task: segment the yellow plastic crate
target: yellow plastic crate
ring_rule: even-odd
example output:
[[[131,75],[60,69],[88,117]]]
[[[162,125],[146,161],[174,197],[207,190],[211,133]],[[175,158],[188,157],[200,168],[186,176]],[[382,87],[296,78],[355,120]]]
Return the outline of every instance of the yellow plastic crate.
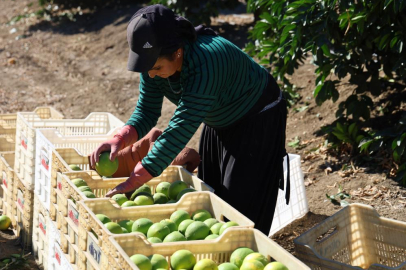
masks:
[[[15,151],[15,140],[12,138],[8,137],[0,136],[0,153],[5,152],[11,152]]]
[[[386,218],[380,217],[374,208],[370,206],[361,204],[350,204],[294,240],[296,256],[313,269],[372,269],[376,270],[389,269],[406,269],[406,223]]]
[[[0,137],[8,137],[14,140],[15,140],[16,131],[17,113],[10,113],[6,114],[0,114]],[[39,118],[44,119],[63,119],[64,117],[62,114],[51,107],[38,107],[34,109],[33,113],[35,113]]]
[[[98,135],[107,135],[112,132],[123,126],[123,122],[111,114],[104,112],[95,112],[90,114],[84,119],[41,119],[36,113],[18,112],[17,117],[15,148],[16,155],[15,158],[15,171],[32,191],[35,185],[35,161],[42,162],[42,159],[36,159],[37,141],[37,129],[56,129],[61,136],[69,136],[78,137]],[[45,154],[50,154],[49,148],[40,146],[40,150],[44,149]],[[54,145],[54,147],[59,147]]]
[[[13,186],[15,174],[14,171],[14,152],[4,152],[0,154],[0,178],[1,182],[0,184],[0,188],[2,192],[2,195],[0,199],[2,202],[6,202],[8,205],[12,206],[14,205],[13,194]]]
[[[271,261],[277,260],[287,266],[291,270],[311,269],[257,229],[249,228],[230,227],[219,238],[206,241],[194,241],[154,244],[149,243],[144,237],[138,234],[116,235],[110,237],[111,249],[111,253],[114,254],[113,258],[105,265],[100,269],[122,270],[139,269],[129,258],[135,254],[141,254],[148,256],[155,254],[162,254],[170,264],[171,255],[178,250],[186,249],[192,252],[195,256],[197,261],[208,258],[213,260],[218,264],[225,262],[229,262],[231,254],[236,248],[243,247],[247,247],[262,254]]]
[[[42,205],[39,200],[38,196],[34,193],[34,203],[33,224],[32,247],[34,257],[38,265],[40,265],[47,270],[49,255],[48,253],[49,249],[48,245],[49,241],[47,231],[47,220],[49,217],[49,213]]]
[[[95,267],[102,262],[104,256],[108,258],[110,247],[109,237],[113,235],[99,220],[96,216],[96,214],[102,213],[108,216],[114,222],[124,219],[136,220],[140,218],[149,218],[152,222],[157,222],[170,217],[173,212],[181,209],[186,211],[190,214],[199,209],[205,209],[209,211],[213,217],[220,221],[232,220],[236,222],[242,227],[254,227],[254,223],[212,192],[203,191],[199,192],[186,193],[177,203],[169,204],[146,206],[125,207],[123,208],[113,201],[108,199],[100,199],[86,200],[78,202],[78,206],[80,215],[79,220],[79,247],[84,250],[88,258],[90,257],[92,262]],[[101,250],[102,254],[97,261],[92,258],[91,249],[97,250]],[[88,243],[89,235],[92,240],[92,230],[98,235],[98,239],[93,239],[94,241]]]

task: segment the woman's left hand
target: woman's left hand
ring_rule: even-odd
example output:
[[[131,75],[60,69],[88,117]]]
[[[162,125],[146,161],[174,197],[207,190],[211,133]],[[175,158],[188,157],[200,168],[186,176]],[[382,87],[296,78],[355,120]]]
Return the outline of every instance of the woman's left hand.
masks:
[[[111,197],[116,194],[122,194],[133,191],[147,182],[153,178],[153,176],[149,174],[149,173],[142,165],[140,161],[135,167],[129,178],[124,182],[118,185],[107,193],[105,197]]]

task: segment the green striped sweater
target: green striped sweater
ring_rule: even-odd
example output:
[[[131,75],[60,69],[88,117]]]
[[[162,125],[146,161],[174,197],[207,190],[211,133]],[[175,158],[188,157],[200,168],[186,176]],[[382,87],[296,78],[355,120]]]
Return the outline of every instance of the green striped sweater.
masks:
[[[156,76],[152,79],[145,73],[140,74],[140,94],[136,108],[126,125],[131,125],[135,127],[140,138],[146,135],[156,124],[161,113],[163,98],[166,97],[177,106],[168,126],[157,140],[152,149],[142,161],[144,167],[152,176],[159,176],[187,144],[202,122],[214,128],[226,127],[244,116],[260,97],[267,84],[268,78],[268,71],[258,64],[244,52],[226,39],[219,37],[202,35],[194,42],[186,42],[184,48],[184,56],[180,78],[177,82],[171,81],[170,86],[168,80]]]

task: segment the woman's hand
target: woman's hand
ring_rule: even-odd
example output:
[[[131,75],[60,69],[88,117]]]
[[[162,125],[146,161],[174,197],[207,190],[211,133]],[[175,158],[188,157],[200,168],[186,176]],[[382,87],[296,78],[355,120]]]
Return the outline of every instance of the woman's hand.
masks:
[[[153,176],[149,174],[149,173],[142,165],[140,161],[135,167],[129,178],[124,182],[118,185],[107,193],[105,197],[111,197],[116,194],[121,194],[133,191],[147,182],[153,178]]]
[[[103,152],[110,151],[110,160],[113,161],[117,156],[119,151],[125,148],[126,146],[131,145],[138,140],[138,134],[136,130],[133,126],[126,125],[111,139],[105,142],[100,144],[90,156],[89,160],[91,168],[95,169],[95,165],[99,160],[99,155]]]

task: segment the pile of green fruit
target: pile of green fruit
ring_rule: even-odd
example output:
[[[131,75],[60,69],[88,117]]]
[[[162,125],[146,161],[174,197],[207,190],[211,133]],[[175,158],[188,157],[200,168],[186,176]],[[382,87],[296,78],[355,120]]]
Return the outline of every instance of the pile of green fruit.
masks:
[[[126,207],[144,205],[163,204],[176,203],[183,195],[187,193],[197,191],[194,189],[189,187],[185,182],[179,180],[172,183],[166,182],[162,182],[157,185],[156,189],[153,195],[150,186],[145,184],[134,191],[129,200],[124,194],[117,194],[112,197],[121,207]]]
[[[81,178],[76,178],[71,180],[74,185],[88,198],[96,198],[96,196],[95,195],[87,184],[85,180]]]
[[[197,261],[193,253],[185,249],[176,251],[170,257],[170,265],[164,256],[159,254],[154,254],[148,257],[142,254],[135,254],[130,257],[131,261],[141,270],[161,270],[165,269],[180,270],[253,270],[289,270],[286,266],[279,262],[271,262],[262,254],[246,247],[240,247],[233,251],[230,258],[230,262],[225,262],[218,265],[218,263],[210,259],[202,259]]]
[[[140,218],[134,221],[130,220],[122,220],[116,223],[111,221],[105,214],[96,214],[97,218],[102,222],[111,233],[118,234],[130,232],[136,232],[141,233],[152,243],[172,242],[192,240],[206,240],[218,238],[227,228],[240,225],[233,221],[225,222],[221,222],[212,217],[211,213],[204,209],[200,209],[195,211],[190,215],[186,210],[178,210],[172,213],[170,217],[155,223],[147,218]]]

